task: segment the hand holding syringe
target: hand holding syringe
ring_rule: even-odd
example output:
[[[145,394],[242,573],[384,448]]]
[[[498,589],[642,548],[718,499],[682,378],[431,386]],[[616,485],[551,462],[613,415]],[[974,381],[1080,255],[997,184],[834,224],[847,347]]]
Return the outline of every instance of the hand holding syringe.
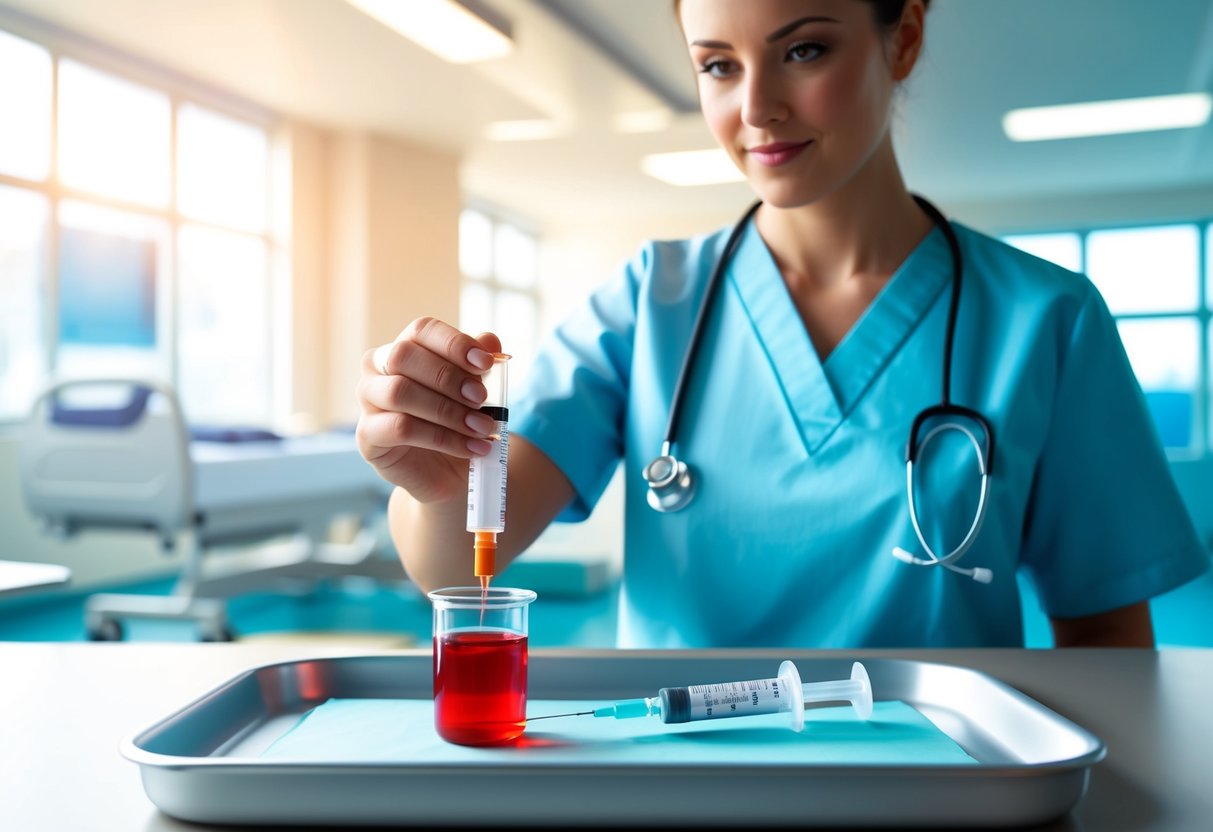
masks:
[[[668,724],[788,711],[794,731],[803,729],[805,705],[811,703],[849,700],[860,720],[869,720],[873,710],[873,697],[869,677],[862,664],[855,662],[849,679],[843,680],[803,683],[796,667],[790,660],[780,664],[777,678],[681,687],[660,688],[656,697],[625,700],[587,711],[527,718],[528,720],[587,715],[620,719],[653,716]]]

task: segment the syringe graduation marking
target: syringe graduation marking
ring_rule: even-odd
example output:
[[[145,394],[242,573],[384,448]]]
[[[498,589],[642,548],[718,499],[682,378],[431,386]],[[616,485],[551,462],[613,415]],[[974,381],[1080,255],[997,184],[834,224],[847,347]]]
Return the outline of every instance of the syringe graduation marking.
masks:
[[[472,458],[468,481],[468,531],[504,531],[506,509],[509,432],[507,418],[508,408],[488,406],[479,409],[495,419],[495,436],[492,441],[496,453],[485,457]],[[482,492],[481,488],[495,488],[498,498],[494,501]]]

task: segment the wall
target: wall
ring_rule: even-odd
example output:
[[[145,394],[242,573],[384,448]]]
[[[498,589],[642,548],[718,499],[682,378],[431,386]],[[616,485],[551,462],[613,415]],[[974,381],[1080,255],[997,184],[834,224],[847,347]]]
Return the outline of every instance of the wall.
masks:
[[[327,291],[319,298],[326,311],[328,331],[324,369],[308,377],[309,401],[315,402],[321,424],[353,424],[358,414],[354,393],[362,355],[368,349],[394,339],[409,321],[424,314],[457,321],[459,297],[458,218],[461,205],[456,158],[390,139],[362,133],[340,133],[329,137],[326,186],[329,235]]]
[[[1205,187],[1149,192],[1125,193],[1104,193],[1052,197],[1047,199],[1021,200],[992,199],[981,203],[940,203],[945,211],[967,225],[992,234],[1013,233],[1089,227],[1174,222],[1189,222],[1213,217],[1213,188]]]

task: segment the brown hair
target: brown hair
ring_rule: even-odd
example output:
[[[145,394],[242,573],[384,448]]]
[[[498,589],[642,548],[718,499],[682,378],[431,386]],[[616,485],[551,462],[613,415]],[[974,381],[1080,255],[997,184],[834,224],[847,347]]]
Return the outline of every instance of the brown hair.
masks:
[[[900,20],[907,0],[863,0],[872,6],[873,14],[878,25],[883,28],[890,28],[896,25]],[[678,17],[681,0],[674,0],[673,5],[674,15]],[[924,8],[929,8],[931,0],[923,0]]]

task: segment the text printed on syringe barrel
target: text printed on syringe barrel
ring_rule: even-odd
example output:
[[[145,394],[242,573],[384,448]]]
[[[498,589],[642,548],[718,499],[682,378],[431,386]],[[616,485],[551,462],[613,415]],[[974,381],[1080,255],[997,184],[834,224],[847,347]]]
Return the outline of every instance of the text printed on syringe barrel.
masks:
[[[787,709],[787,687],[778,679],[770,679],[689,686],[690,700],[690,720],[696,720],[780,712]]]
[[[474,457],[470,466],[468,485],[467,531],[488,531],[503,532],[505,527],[505,517],[509,434],[507,422],[497,418],[495,431],[497,438],[493,439],[490,453],[482,457]]]

